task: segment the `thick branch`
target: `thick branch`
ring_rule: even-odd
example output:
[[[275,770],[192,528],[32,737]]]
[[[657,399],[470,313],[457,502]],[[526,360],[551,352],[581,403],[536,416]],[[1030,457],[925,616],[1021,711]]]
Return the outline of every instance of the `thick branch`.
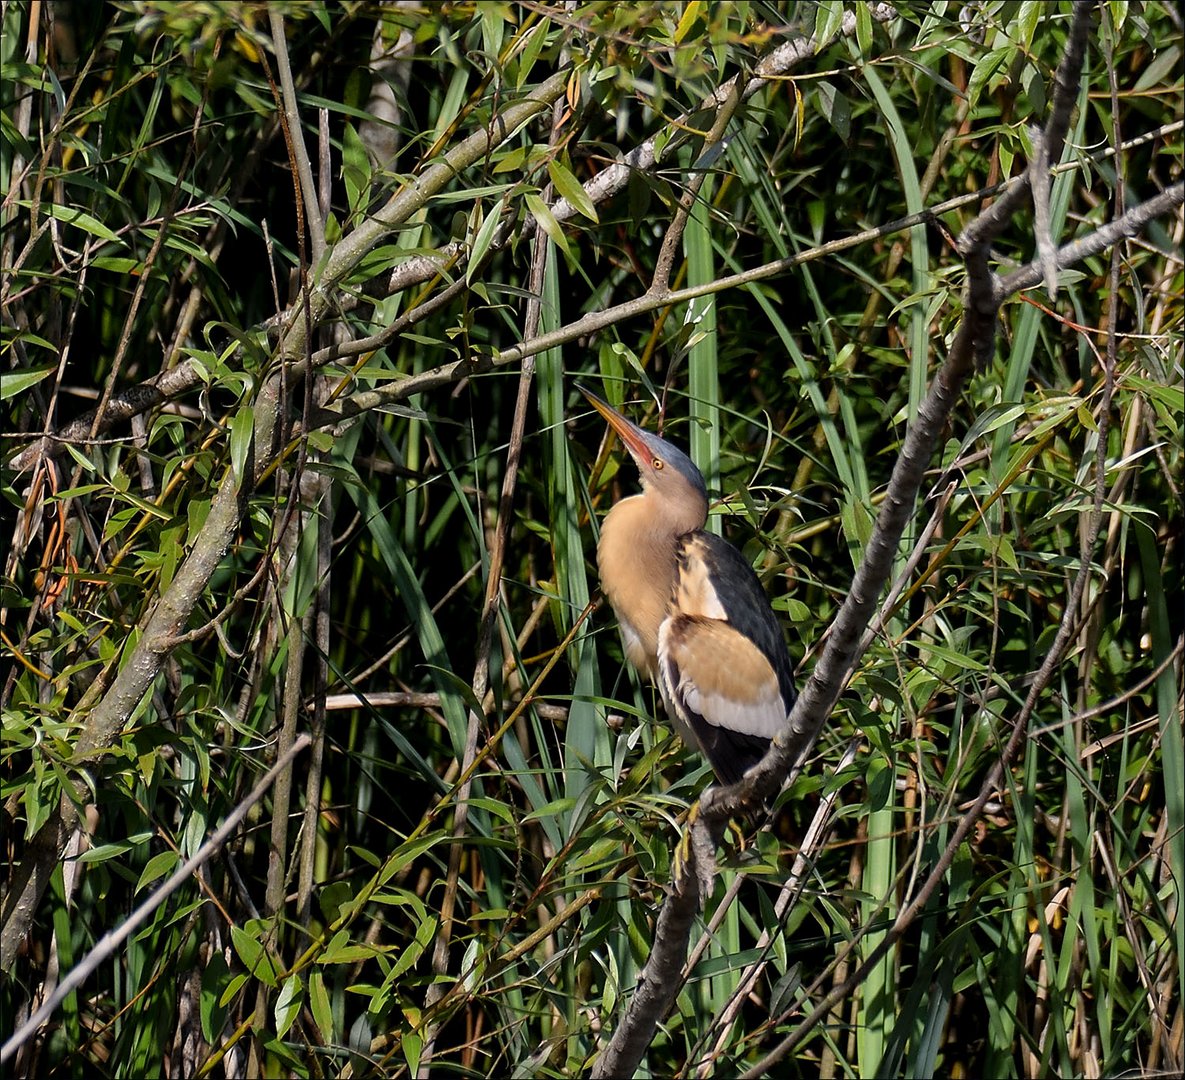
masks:
[[[848,596],[837,615],[819,661],[790,714],[787,725],[763,761],[738,784],[709,793],[715,797],[705,809],[707,817],[728,817],[743,807],[773,795],[786,776],[808,752],[831,713],[859,657],[859,642],[871,619],[878,596],[889,579],[900,538],[909,519],[931,455],[956,400],[977,360],[989,355],[999,309],[1007,295],[987,264],[988,246],[1011,220],[1007,203],[1019,201],[1024,184],[1010,190],[969,224],[957,243],[968,262],[968,290],[964,316],[947,358],[937,373],[906,436],[872,534]],[[1058,73],[1056,90],[1044,138],[1051,150],[1062,145],[1084,57],[1092,3],[1080,0],[1075,5],[1073,26]]]
[[[938,371],[908,431],[870,539],[848,595],[834,621],[818,663],[766,757],[737,784],[706,792],[695,828],[702,839],[721,827],[730,815],[770,798],[811,748],[834,707],[859,657],[862,635],[872,619],[880,592],[889,580],[900,539],[909,520],[935,446],[958,397],[979,358],[990,356],[998,311],[1004,297],[988,264],[988,246],[1010,221],[1012,207],[1029,185],[1022,184],[1011,190],[973,221],[959,241],[968,266],[968,292],[963,319],[946,360]],[[693,888],[694,867],[687,867],[664,905],[646,977],[598,1063],[598,1075],[632,1075],[677,991],[679,974],[702,885]],[[1070,37],[1058,71],[1057,84],[1044,139],[1052,152],[1062,144],[1081,70],[1092,4],[1077,0]],[[675,941],[664,940],[665,931],[680,935]]]
[[[666,1013],[679,983],[677,976],[687,953],[687,941],[703,900],[699,887],[703,869],[699,861],[712,858],[711,847],[704,854],[703,845],[694,845],[687,863],[686,871],[668,894],[659,914],[655,928],[654,945],[630,1004],[629,1016],[653,1017],[655,1022]],[[596,1080],[633,1075],[653,1035],[655,1024],[621,1023],[609,1044],[596,1060],[591,1074]]]

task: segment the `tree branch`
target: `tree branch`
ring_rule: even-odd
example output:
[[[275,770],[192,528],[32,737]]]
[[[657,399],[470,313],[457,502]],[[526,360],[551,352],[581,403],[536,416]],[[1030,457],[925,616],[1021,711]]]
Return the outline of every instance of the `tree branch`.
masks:
[[[1006,296],[987,262],[990,243],[1010,222],[1012,210],[1030,184],[1024,182],[1011,189],[970,224],[958,241],[969,271],[964,315],[946,360],[939,368],[906,436],[873,531],[847,597],[830,628],[827,645],[768,755],[737,784],[705,792],[695,830],[702,834],[692,853],[702,851],[707,837],[722,828],[727,818],[772,796],[805,757],[832,712],[861,652],[861,641],[892,568],[897,549],[938,438],[976,362],[991,357],[998,311]],[[641,983],[597,1065],[595,1075],[631,1075],[678,991],[678,975],[701,893],[702,859],[690,858],[666,900],[658,924],[654,949]],[[1072,28],[1059,69],[1044,140],[1051,153],[1060,152],[1080,77],[1093,2],[1076,0]],[[996,784],[1023,732],[1036,697],[1033,692],[1014,728],[1012,739],[993,772]],[[990,793],[985,790],[959,828],[963,836],[977,819]],[[856,973],[862,978],[895,939],[890,936]],[[1051,676],[1058,658],[1051,653],[1043,670]],[[815,1009],[814,1018],[823,1016],[833,1003],[830,999]],[[677,941],[665,940],[667,932],[680,935]],[[918,912],[916,902],[902,914]]]
[[[325,231],[310,159],[305,142],[288,50],[283,14],[275,5],[269,5],[268,14],[274,51],[276,56],[284,111],[284,125],[291,151],[295,161],[299,191],[312,247],[312,268],[315,275],[325,253]]]
[[[135,911],[118,929],[108,932],[59,984],[52,995],[0,1049],[0,1063],[7,1063],[25,1041],[35,1033],[67,996],[75,991],[93,971],[111,956],[120,945],[212,855],[219,850],[253,807],[310,741],[308,735],[301,735],[267,772],[247,797],[235,809],[192,857],[176,870],[172,877]]]

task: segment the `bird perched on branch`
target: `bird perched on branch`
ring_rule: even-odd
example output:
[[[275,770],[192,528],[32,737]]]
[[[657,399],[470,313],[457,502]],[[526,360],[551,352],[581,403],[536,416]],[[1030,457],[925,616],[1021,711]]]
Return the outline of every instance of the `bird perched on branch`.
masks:
[[[643,492],[617,502],[602,523],[597,557],[603,592],[616,612],[628,661],[658,685],[668,716],[686,744],[703,752],[722,784],[733,783],[762,758],[795,701],[790,658],[778,623],[752,567],[730,543],[704,530],[708,506],[704,476],[685,453],[633,423],[579,383],[577,387],[616,433],[638,467]]]

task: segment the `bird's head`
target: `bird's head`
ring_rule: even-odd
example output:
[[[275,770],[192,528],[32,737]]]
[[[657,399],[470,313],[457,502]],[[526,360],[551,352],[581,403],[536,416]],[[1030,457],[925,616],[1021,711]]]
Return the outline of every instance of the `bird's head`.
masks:
[[[617,434],[637,466],[644,493],[666,509],[673,518],[699,518],[698,527],[706,520],[707,504],[706,486],[701,472],[684,452],[669,442],[645,430],[624,417],[598,396],[580,384],[575,385]]]

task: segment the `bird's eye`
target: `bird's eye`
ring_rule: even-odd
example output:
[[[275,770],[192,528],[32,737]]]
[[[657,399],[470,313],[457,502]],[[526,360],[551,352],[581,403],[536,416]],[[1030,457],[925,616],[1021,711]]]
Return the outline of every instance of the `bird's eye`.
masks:
[[[661,471],[664,467],[664,462],[658,458],[654,458],[652,462],[652,467],[657,471]]]

